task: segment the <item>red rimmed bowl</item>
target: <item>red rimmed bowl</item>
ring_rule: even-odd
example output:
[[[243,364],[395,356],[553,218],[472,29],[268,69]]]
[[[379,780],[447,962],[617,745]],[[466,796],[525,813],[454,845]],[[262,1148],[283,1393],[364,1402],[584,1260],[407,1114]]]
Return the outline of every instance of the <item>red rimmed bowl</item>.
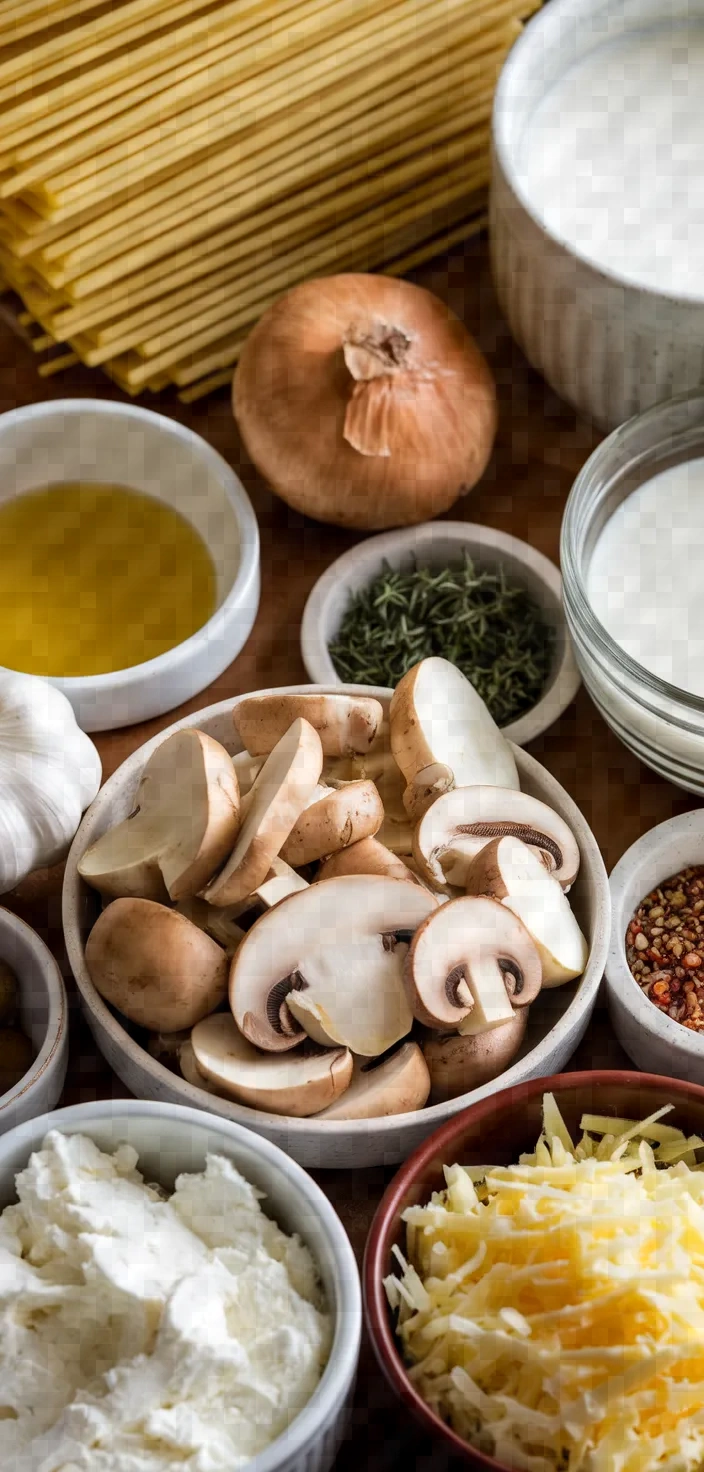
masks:
[[[533,1150],[541,1130],[543,1093],[553,1093],[570,1132],[578,1134],[581,1115],[588,1112],[642,1120],[669,1102],[676,1106],[666,1121],[688,1133],[704,1133],[704,1087],[661,1076],[616,1070],[561,1074],[526,1082],[483,1099],[447,1122],[418,1147],[390,1182],[374,1218],[366,1247],[363,1275],[365,1317],[374,1352],[387,1381],[426,1432],[443,1441],[446,1452],[475,1467],[510,1472],[504,1464],[470,1446],[431,1410],[410,1382],[394,1331],[394,1322],[382,1282],[396,1267],[391,1251],[395,1244],[405,1251],[405,1230],[401,1215],[407,1207],[427,1203],[433,1191],[444,1189],[443,1165],[513,1164],[521,1152]]]

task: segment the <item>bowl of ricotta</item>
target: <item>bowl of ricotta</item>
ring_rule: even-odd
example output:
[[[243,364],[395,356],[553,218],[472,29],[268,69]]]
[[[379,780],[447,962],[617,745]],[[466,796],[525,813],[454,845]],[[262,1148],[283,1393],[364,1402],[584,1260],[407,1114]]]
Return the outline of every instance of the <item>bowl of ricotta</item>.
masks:
[[[704,2],[697,0],[554,0],[528,25],[510,55],[499,82],[494,109],[491,220],[493,273],[500,301],[514,335],[532,363],[559,394],[608,430],[667,396],[690,390],[702,382],[701,340],[704,329],[704,271],[702,249],[704,210],[704,116],[700,105],[704,76]]]
[[[566,618],[583,681],[603,717],[627,747],[656,772],[685,789],[704,796],[704,604],[701,593],[701,572],[704,556],[704,393],[699,392],[662,403],[632,420],[606,438],[588,460],[575,481],[564,514],[560,548]]]
[[[356,1370],[362,1323],[358,1270],[346,1233],[323,1193],[282,1151],[235,1125],[179,1106],[106,1100],[60,1110],[17,1127],[0,1139],[0,1271],[3,1329],[0,1351],[0,1465],[20,1471],[162,1472],[180,1465],[198,1472],[228,1472],[248,1465],[255,1472],[327,1472],[341,1440]]]

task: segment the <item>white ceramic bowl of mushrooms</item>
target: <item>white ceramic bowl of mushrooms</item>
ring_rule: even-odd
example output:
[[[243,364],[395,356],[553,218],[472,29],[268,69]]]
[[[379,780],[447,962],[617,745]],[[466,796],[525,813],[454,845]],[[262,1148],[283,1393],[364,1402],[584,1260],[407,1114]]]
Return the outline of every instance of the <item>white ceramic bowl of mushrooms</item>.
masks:
[[[132,755],[105,785],[82,822],[67,863],[62,904],[68,955],[97,1044],[122,1081],[139,1096],[195,1105],[250,1126],[309,1168],[395,1165],[445,1119],[493,1090],[562,1069],[588,1027],[604,965],[610,910],[608,880],[595,839],[575,804],[545,768],[503,738],[471,685],[447,661],[431,658],[414,667],[394,692],[363,687],[296,686],[223,701],[169,728]]]

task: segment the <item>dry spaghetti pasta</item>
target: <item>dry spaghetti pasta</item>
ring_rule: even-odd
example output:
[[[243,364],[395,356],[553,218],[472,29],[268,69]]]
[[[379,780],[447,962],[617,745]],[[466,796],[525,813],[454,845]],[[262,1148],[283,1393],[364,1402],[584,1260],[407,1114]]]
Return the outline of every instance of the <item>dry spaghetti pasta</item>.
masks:
[[[345,0],[37,0],[0,0],[0,289],[19,295],[22,330],[30,335],[45,377],[77,361],[101,368],[129,394],[176,385],[187,403],[226,383],[251,326],[276,296],[313,274],[384,268],[400,273],[474,233],[484,221],[490,115],[494,84],[504,58],[537,0]]]

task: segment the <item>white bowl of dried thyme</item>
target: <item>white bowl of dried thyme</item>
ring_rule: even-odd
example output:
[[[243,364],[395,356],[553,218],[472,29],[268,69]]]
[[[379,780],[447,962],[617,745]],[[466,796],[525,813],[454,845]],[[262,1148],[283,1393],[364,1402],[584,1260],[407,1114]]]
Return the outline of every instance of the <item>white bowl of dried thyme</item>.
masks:
[[[440,655],[456,664],[474,684],[507,737],[517,745],[526,745],[555,722],[575,696],[581,682],[562,611],[560,572],[552,562],[525,542],[487,526],[461,522],[433,522],[367,539],[336,560],[318,580],[306,604],[301,631],[302,658],[312,683],[348,683],[394,687],[409,668],[428,655]]]

